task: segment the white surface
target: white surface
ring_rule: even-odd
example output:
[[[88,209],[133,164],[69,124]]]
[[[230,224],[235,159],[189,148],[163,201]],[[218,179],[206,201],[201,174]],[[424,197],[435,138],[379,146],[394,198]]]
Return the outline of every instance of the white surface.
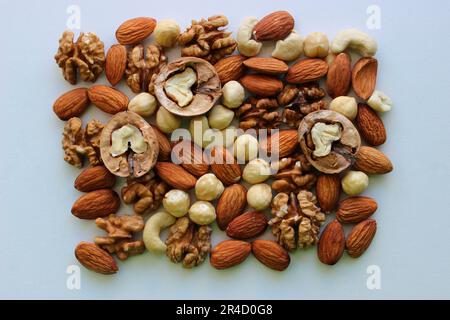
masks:
[[[0,225],[0,298],[62,298],[67,299],[108,298],[178,298],[259,298],[263,299],[352,298],[374,299],[389,298],[450,298],[449,215],[450,147],[450,108],[448,100],[449,78],[450,23],[447,16],[450,9],[449,1],[246,1],[238,0],[216,1],[46,1],[0,0],[0,28],[2,52],[0,56],[2,110],[0,132],[3,140],[1,144]],[[391,96],[395,103],[394,110],[383,117],[388,133],[388,141],[381,149],[391,157],[396,171],[386,176],[373,178],[366,194],[378,199],[379,209],[375,215],[379,229],[370,250],[357,261],[345,256],[334,268],[319,264],[314,249],[293,254],[290,268],[285,273],[276,273],[266,268],[251,257],[242,265],[227,271],[216,271],[207,263],[193,270],[186,270],[162,257],[146,254],[120,264],[121,271],[114,277],[100,276],[82,269],[80,290],[68,290],[66,286],[66,267],[77,263],[72,251],[79,241],[92,239],[99,232],[91,221],[79,221],[70,214],[70,207],[80,194],[71,185],[79,171],[63,162],[60,140],[63,123],[54,116],[51,106],[57,97],[72,87],[64,81],[53,59],[59,37],[66,26],[66,9],[71,3],[81,7],[82,31],[95,31],[105,43],[106,48],[113,44],[115,28],[127,18],[144,15],[160,18],[174,18],[185,28],[192,19],[222,13],[228,16],[231,30],[235,30],[244,17],[250,15],[261,17],[274,10],[284,8],[296,17],[296,26],[304,36],[313,31],[324,31],[332,38],[342,28],[355,27],[371,33],[378,41],[379,76],[378,88]],[[375,2],[382,10],[381,30],[366,30],[366,8]],[[381,269],[381,290],[368,290],[366,286],[366,267],[377,264]],[[83,119],[100,114],[92,106]],[[215,245],[224,234],[215,230]],[[123,211],[131,212],[131,208],[123,206]]]

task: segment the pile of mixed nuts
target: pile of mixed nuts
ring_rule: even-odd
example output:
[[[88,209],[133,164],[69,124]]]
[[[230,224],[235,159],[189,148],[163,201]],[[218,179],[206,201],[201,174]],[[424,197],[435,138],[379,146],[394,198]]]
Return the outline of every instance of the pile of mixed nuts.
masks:
[[[260,19],[252,17],[244,19],[235,37],[226,28],[228,21],[223,14],[193,22],[183,33],[176,21],[169,19],[137,18],[126,21],[116,31],[117,42],[105,53],[103,42],[95,33],[81,33],[75,42],[72,31],[63,32],[55,58],[67,81],[75,85],[79,76],[84,81],[95,82],[104,71],[111,86],[98,85],[71,90],[57,99],[53,106],[54,113],[65,122],[62,143],[65,161],[81,169],[86,161],[90,164],[76,179],[75,188],[84,194],[73,205],[72,214],[81,219],[92,219],[107,235],[94,238],[94,242],[81,242],[75,249],[76,257],[85,268],[104,274],[113,274],[119,270],[113,255],[122,260],[147,250],[155,254],[166,254],[171,261],[189,268],[199,265],[210,256],[210,264],[217,269],[226,269],[243,262],[251,252],[266,267],[281,271],[290,265],[289,252],[317,245],[318,258],[323,264],[336,264],[346,250],[351,257],[360,257],[369,246],[376,232],[376,221],[370,218],[377,209],[377,201],[360,195],[369,186],[369,175],[389,173],[394,168],[386,155],[374,148],[386,142],[386,130],[378,113],[391,110],[392,101],[376,88],[378,63],[374,57],[378,44],[368,35],[356,29],[343,30],[330,42],[325,34],[316,31],[304,38],[296,31],[294,18],[286,11],[276,11]],[[112,116],[106,125],[92,118],[84,127],[80,117],[91,103]],[[212,247],[210,225],[215,222],[231,238]],[[266,42],[276,43],[270,57],[257,57]],[[132,99],[115,88],[123,79],[135,95]],[[181,58],[168,62],[165,50],[180,50]],[[133,215],[118,214],[122,202],[132,206]],[[274,240],[255,240],[270,227]],[[119,176],[124,182],[120,195],[113,189]],[[322,229],[327,217],[334,212],[337,217]],[[342,224],[354,225],[346,237]],[[169,227],[168,239],[161,239],[160,232]],[[358,59],[354,64],[349,52]],[[348,196],[341,200],[341,190]]]

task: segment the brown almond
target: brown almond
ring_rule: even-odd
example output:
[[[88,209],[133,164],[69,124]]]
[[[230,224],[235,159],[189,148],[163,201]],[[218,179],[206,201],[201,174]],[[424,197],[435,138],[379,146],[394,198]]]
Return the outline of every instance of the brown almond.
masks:
[[[116,192],[112,190],[108,189],[103,189],[99,190],[93,191],[82,196],[76,201],[72,207],[72,214],[77,217],[81,219],[93,220],[94,219],[107,216],[115,213],[119,210],[120,204],[120,199]]]
[[[88,90],[85,88],[79,88],[67,92],[61,96],[55,101],[53,106],[53,110],[58,117],[62,120],[68,120],[73,117],[77,117],[81,115],[85,111],[89,104]]]
[[[118,269],[117,265],[113,257],[106,251],[102,249],[94,243],[81,242],[77,246],[75,250],[75,256],[78,261],[86,268],[92,271],[102,274],[108,275],[116,273]]]
[[[170,142],[166,135],[155,126],[152,126],[157,138],[159,146],[159,150],[158,159],[160,161],[166,161],[170,160],[172,147]]]
[[[256,74],[251,74],[243,76],[240,80],[241,84],[251,93],[256,95],[260,97],[270,97],[275,96],[282,91],[283,87],[282,81],[277,78],[271,76]]]
[[[355,196],[344,199],[340,203],[336,214],[336,218],[342,223],[358,223],[369,218],[377,209],[377,202],[373,199],[368,197],[358,196]]]
[[[74,187],[78,190],[82,192],[89,192],[101,189],[106,189],[111,188],[115,185],[116,179],[114,175],[104,166],[96,166],[89,168],[85,169],[76,179],[74,183]]]
[[[216,147],[211,150],[211,157],[210,161],[211,169],[218,179],[222,181],[226,185],[231,185],[240,181],[242,174],[240,165],[236,161],[232,154],[225,148],[221,147]]]
[[[246,199],[247,189],[243,186],[239,184],[233,184],[225,189],[219,199],[216,207],[217,221],[218,226],[221,230],[225,230],[228,226],[230,222],[241,214],[245,208],[247,203]]]
[[[169,162],[158,162],[155,166],[156,171],[160,178],[168,184],[174,188],[182,190],[187,191],[195,187],[197,180],[196,178],[180,166]]]
[[[123,77],[125,72],[127,61],[127,51],[125,46],[118,44],[111,46],[106,55],[105,70],[106,77],[110,84],[113,86],[117,85]]]
[[[276,40],[282,40],[286,38],[292,31],[295,23],[294,19],[291,14],[285,11],[276,11],[262,18],[254,27],[253,32],[255,40],[259,41]]]
[[[274,152],[278,152],[278,157],[281,158],[285,157],[291,154],[295,151],[298,146],[298,130],[282,130],[268,137],[265,142],[261,142],[261,148],[266,151],[268,155],[273,155]]]
[[[316,194],[319,205],[323,212],[327,213],[331,213],[338,205],[341,191],[341,178],[337,175],[332,175],[322,174],[317,178],[316,187]]]
[[[365,104],[360,103],[362,104],[358,104],[358,112],[355,121],[360,133],[367,143],[373,146],[377,146],[381,145],[386,142],[387,137],[386,130],[384,124],[382,120],[375,111]]]
[[[382,152],[377,149],[367,146],[361,146],[356,156],[356,160],[354,165],[354,169],[364,172],[367,174],[385,174],[390,172],[393,170],[393,166],[391,162],[387,156]]]
[[[347,252],[351,257],[356,258],[360,257],[367,249],[370,245],[375,235],[377,228],[376,221],[372,219],[368,219],[357,224],[350,232],[347,238],[346,243]]]
[[[121,25],[119,27],[116,32],[116,38],[120,44],[125,45],[131,45],[140,43],[147,38],[152,34],[156,26],[156,20],[152,18],[144,17],[140,17],[127,20]]]
[[[375,58],[369,58],[365,57],[357,61],[354,66],[352,72],[352,83],[353,89],[357,96],[364,100],[368,100],[372,95],[375,89],[376,85],[377,76],[378,62]]]
[[[318,59],[305,59],[299,61],[289,68],[288,72],[286,75],[285,80],[290,83],[299,84],[318,80],[326,75],[328,71],[328,64],[324,60]]]
[[[351,59],[349,55],[345,53],[340,53],[335,59],[329,68],[327,76],[327,91],[330,96],[334,98],[341,96],[346,96],[350,90],[352,74],[351,65]]]
[[[262,263],[268,267],[274,270],[281,271],[285,270],[290,264],[290,257],[288,252],[276,242],[268,240],[255,240],[252,244],[252,251],[256,258]]]
[[[115,114],[127,110],[129,100],[127,96],[121,92],[111,87],[101,85],[97,85],[92,87],[88,90],[88,94],[89,98],[93,104],[103,111],[110,114]]]
[[[283,74],[287,72],[289,68],[287,64],[283,61],[274,58],[258,57],[253,57],[244,61],[243,64],[248,68],[254,71],[266,74],[273,75]]]
[[[263,233],[267,229],[268,220],[265,214],[257,211],[250,211],[238,216],[230,222],[226,230],[227,235],[232,238],[239,239],[247,239],[255,237]]]
[[[195,176],[200,177],[206,174],[209,170],[209,166],[205,156],[202,148],[193,142],[188,140],[182,140],[176,144],[173,150],[172,155],[182,167]]]
[[[343,254],[345,247],[345,237],[344,230],[341,224],[336,219],[327,225],[323,231],[320,237],[318,245],[318,257],[321,262],[328,265],[334,265],[339,261]]]
[[[248,257],[251,251],[251,245],[247,242],[235,240],[227,240],[218,244],[211,252],[210,262],[213,267],[217,269],[226,269],[232,267],[241,263]]]
[[[230,81],[234,80],[238,80],[244,75],[245,69],[243,63],[246,59],[246,57],[239,55],[234,55],[222,59],[217,62],[214,66],[218,74],[220,80],[223,85]]]

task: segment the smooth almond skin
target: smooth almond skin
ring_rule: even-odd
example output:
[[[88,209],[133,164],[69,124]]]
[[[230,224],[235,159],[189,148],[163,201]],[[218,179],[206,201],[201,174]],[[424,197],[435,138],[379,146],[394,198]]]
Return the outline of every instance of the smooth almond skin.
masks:
[[[102,189],[100,190],[92,191],[80,197],[74,204],[71,211],[73,215],[81,219],[91,220],[107,216],[111,214],[115,214],[119,210],[120,204],[120,199],[116,192],[112,190],[108,189]]]
[[[337,55],[335,59],[329,68],[327,76],[327,91],[330,96],[334,98],[341,96],[346,96],[350,90],[352,74],[351,65],[351,59],[349,55],[345,53],[340,53],[342,54]]]
[[[105,72],[107,79],[112,86],[116,85],[120,82],[124,75],[126,69],[127,59],[127,51],[125,46],[118,44],[111,46],[107,53],[106,57],[105,68]]]
[[[226,149],[222,147],[216,147],[211,150],[211,156],[210,163],[211,169],[218,179],[222,181],[226,186],[231,185],[236,183],[240,181],[242,175],[242,171],[240,165],[236,161],[232,154]]]
[[[238,216],[230,222],[226,230],[227,235],[232,238],[237,239],[249,239],[257,236],[263,233],[266,229],[268,224],[268,220],[265,214],[260,212],[255,211],[251,211]]]
[[[367,174],[385,174],[393,171],[393,167],[392,163],[386,155],[382,152],[377,149],[367,146],[361,146],[356,156],[356,160],[354,165],[354,169],[361,171]]]
[[[243,76],[240,80],[240,83],[251,93],[256,95],[260,97],[270,97],[275,96],[282,91],[283,87],[282,81],[277,78],[271,76],[258,74],[251,74]]]
[[[324,60],[318,59],[305,59],[301,60],[290,67],[286,75],[285,80],[290,83],[299,84],[318,80],[322,78],[327,75],[328,69],[328,64]]]
[[[283,271],[289,266],[290,262],[290,257],[288,252],[276,242],[268,240],[255,240],[252,244],[252,251],[256,258],[262,263],[266,266],[274,270],[279,271]]]
[[[166,161],[170,160],[172,147],[170,142],[166,135],[155,126],[151,127],[154,131],[158,140],[159,148],[158,160],[161,161]]]
[[[387,139],[387,135],[386,130],[384,124],[382,120],[375,111],[365,104],[360,103],[362,104],[358,104],[358,112],[355,121],[361,135],[365,140],[369,144],[373,146],[378,146],[384,144]]]
[[[342,223],[358,223],[369,218],[377,209],[377,202],[373,199],[368,197],[358,196],[355,196],[344,199],[340,203],[336,214],[336,218]]]
[[[120,25],[116,32],[116,38],[120,44],[124,45],[128,45],[137,44],[141,42],[150,36],[153,32],[156,26],[156,20],[152,18],[144,17],[137,18],[126,20],[122,25]]]
[[[368,219],[357,224],[350,232],[347,238],[346,243],[347,252],[351,257],[356,258],[360,257],[367,249],[370,245],[376,233],[377,227],[376,221],[372,219]]]
[[[316,187],[316,195],[319,205],[323,212],[327,213],[331,213],[337,206],[339,202],[341,191],[341,180],[339,175],[330,175],[322,174],[317,178]]]
[[[261,144],[261,148],[267,152],[270,156],[274,152],[278,152],[278,157],[281,158],[285,157],[291,154],[295,151],[298,146],[298,130],[282,130],[268,137],[266,141]],[[278,151],[277,148],[277,142],[278,144]]]
[[[273,58],[257,57],[253,57],[244,61],[243,64],[248,68],[254,71],[266,74],[273,75],[283,74],[287,72],[289,68],[287,64],[283,61]]]
[[[113,257],[109,253],[93,243],[82,242],[77,245],[75,252],[75,256],[80,263],[86,268],[90,270],[101,274],[108,275],[115,274],[119,270],[115,261]]]
[[[339,261],[343,254],[345,247],[345,237],[344,230],[341,224],[336,220],[334,220],[328,224],[322,233],[319,240],[318,247],[318,257],[321,262],[328,265],[334,265]]]
[[[216,220],[218,225],[221,230],[226,230],[230,222],[241,214],[245,208],[247,203],[246,197],[247,189],[243,186],[239,184],[234,184],[224,189],[222,194],[218,201],[216,208],[216,213],[217,217]]]
[[[92,87],[88,90],[88,94],[89,98],[93,104],[103,111],[110,114],[115,114],[127,110],[128,106],[129,100],[127,96],[121,92],[111,87],[101,85],[97,85]]]
[[[192,175],[180,166],[169,162],[158,162],[155,166],[156,171],[160,178],[168,184],[174,188],[182,190],[187,191],[194,188],[197,181],[197,179]]]
[[[228,82],[233,80],[237,81],[243,76],[245,72],[245,68],[243,63],[246,59],[246,57],[239,55],[234,55],[222,59],[217,62],[214,66],[221,82],[223,86]]]
[[[355,63],[352,72],[352,83],[353,89],[357,96],[364,100],[368,100],[372,95],[375,90],[377,77],[378,61],[374,58],[362,58]]]
[[[251,245],[247,242],[235,240],[227,240],[218,244],[211,252],[210,262],[213,267],[220,270],[230,268],[237,265],[241,263],[248,257],[251,252]]]
[[[182,167],[190,173],[195,176],[200,177],[208,173],[209,169],[209,166],[203,152],[203,149],[195,143],[188,140],[183,140],[175,145],[172,155],[178,162]],[[186,152],[178,152],[182,150]]]
[[[294,27],[295,22],[293,17],[288,12],[284,11],[276,11],[262,18],[254,27],[253,32],[255,40],[259,41],[276,40],[282,40],[286,38],[292,31]]]
[[[53,106],[53,110],[59,119],[66,121],[73,117],[77,117],[81,115],[86,109],[89,105],[88,89],[84,88],[78,88],[67,92],[61,96],[55,101]]]
[[[95,167],[87,168],[77,177],[74,183],[74,187],[81,192],[89,192],[101,189],[106,189],[111,188],[115,185],[116,179],[114,175],[104,166],[97,166]]]

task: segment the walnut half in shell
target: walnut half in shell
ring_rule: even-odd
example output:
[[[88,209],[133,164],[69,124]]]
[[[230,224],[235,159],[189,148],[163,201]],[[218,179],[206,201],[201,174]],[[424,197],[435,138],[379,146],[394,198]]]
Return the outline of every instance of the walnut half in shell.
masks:
[[[323,110],[308,114],[301,122],[299,128],[299,139],[302,150],[310,163],[318,170],[327,174],[336,174],[342,172],[353,164],[355,160],[355,156],[359,149],[361,144],[361,139],[359,134],[353,123],[344,116],[336,112],[328,110]]]
[[[159,146],[156,135],[151,126],[140,116],[134,112],[127,111],[115,114],[103,129],[100,140],[100,149],[102,160],[109,171],[115,175],[122,177],[140,177],[144,175],[152,169],[156,163],[159,152]]]

